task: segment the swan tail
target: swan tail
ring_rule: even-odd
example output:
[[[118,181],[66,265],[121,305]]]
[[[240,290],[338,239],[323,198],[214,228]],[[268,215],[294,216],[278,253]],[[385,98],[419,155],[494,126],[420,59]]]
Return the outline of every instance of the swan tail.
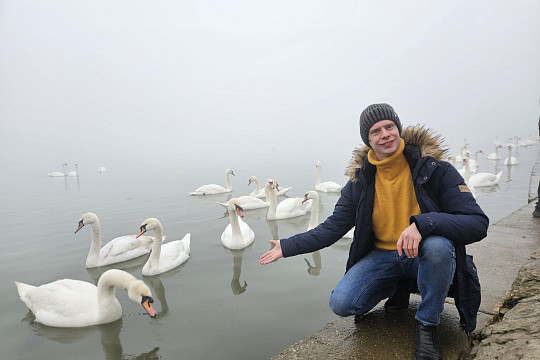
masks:
[[[227,203],[217,202],[216,203],[218,204],[225,207],[226,209],[228,205]]]
[[[184,250],[186,254],[190,254],[190,248],[191,234],[189,233],[187,233],[181,241],[184,247]]]

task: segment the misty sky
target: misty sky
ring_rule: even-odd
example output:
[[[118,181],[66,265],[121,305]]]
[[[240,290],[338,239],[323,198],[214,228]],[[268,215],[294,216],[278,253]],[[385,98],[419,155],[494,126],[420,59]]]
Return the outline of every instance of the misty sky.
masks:
[[[11,165],[30,159],[56,171],[64,161],[73,163],[87,157],[125,159],[152,155],[167,158],[211,152],[239,157],[275,149],[287,152],[310,150],[317,159],[335,151],[349,153],[359,143],[358,116],[370,103],[387,102],[393,105],[405,125],[421,123],[437,130],[454,146],[467,137],[472,143],[477,136],[486,139],[537,136],[540,93],[540,1],[520,1],[383,1],[171,1],[88,1],[54,0],[42,1],[0,0],[0,149],[3,158],[10,152]]]

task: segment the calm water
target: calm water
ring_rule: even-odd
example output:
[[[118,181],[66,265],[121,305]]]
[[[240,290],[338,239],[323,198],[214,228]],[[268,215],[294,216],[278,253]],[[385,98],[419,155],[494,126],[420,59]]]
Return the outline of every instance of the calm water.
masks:
[[[231,195],[199,197],[188,196],[188,192],[205,183],[225,184],[224,171],[230,166],[237,176],[231,178],[234,196],[246,195],[254,188],[246,186],[248,178],[255,174],[262,182],[269,177],[275,177],[282,186],[292,186],[288,196],[301,196],[313,187],[316,177],[315,160],[308,154],[299,154],[297,159],[273,153],[263,162],[242,163],[239,158],[228,163],[219,159],[207,168],[181,164],[126,163],[87,165],[79,163],[79,178],[49,178],[47,172],[60,170],[61,159],[56,169],[40,165],[23,167],[13,162],[6,165],[18,170],[1,179],[2,231],[0,246],[1,291],[3,298],[0,344],[2,359],[128,359],[147,354],[141,358],[186,359],[268,359],[302,338],[313,333],[335,318],[327,306],[330,292],[343,274],[348,253],[346,240],[317,253],[285,259],[264,267],[258,264],[258,257],[269,248],[268,240],[275,237],[285,237],[305,230],[310,216],[275,222],[265,221],[265,209],[246,211],[245,220],[256,233],[254,245],[242,251],[231,251],[221,246],[220,235],[229,222],[224,208],[214,202],[227,200]],[[191,257],[184,265],[168,273],[143,279],[152,289],[158,314],[154,320],[144,314],[140,305],[130,301],[123,290],[116,291],[123,308],[123,318],[115,323],[79,329],[58,329],[37,324],[17,295],[13,280],[38,285],[66,277],[95,283],[104,269],[88,270],[84,266],[91,238],[90,226],[74,234],[79,216],[88,211],[96,212],[101,222],[103,243],[119,235],[137,233],[141,222],[150,216],[160,219],[168,241],[179,239],[188,231],[192,234]],[[504,171],[499,187],[492,189],[477,189],[477,199],[493,223],[526,204],[531,170],[538,153],[538,146],[518,148],[516,156],[521,160],[518,166],[508,167],[480,156],[480,171]],[[345,152],[332,164],[323,162],[323,179],[344,183],[343,169],[348,162],[350,152]],[[338,196],[321,194],[320,222],[330,215]],[[144,258],[138,261],[120,266],[140,279]],[[100,175],[96,170],[98,165],[107,165],[108,171]]]

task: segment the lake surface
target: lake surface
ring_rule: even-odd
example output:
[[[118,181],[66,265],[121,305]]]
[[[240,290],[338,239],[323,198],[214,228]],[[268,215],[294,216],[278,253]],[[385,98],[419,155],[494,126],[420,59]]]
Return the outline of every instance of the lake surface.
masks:
[[[288,258],[266,266],[258,265],[259,256],[270,248],[268,240],[277,237],[282,238],[306,230],[310,215],[288,220],[266,221],[266,209],[246,211],[244,219],[256,233],[255,243],[245,250],[231,251],[222,246],[220,236],[229,222],[225,209],[217,204],[233,196],[248,195],[254,188],[247,185],[248,177],[256,175],[263,184],[267,177],[275,177],[283,187],[292,186],[289,197],[299,197],[314,187],[316,176],[315,160],[307,153],[289,155],[269,151],[263,161],[244,162],[217,157],[213,163],[203,168],[196,161],[171,163],[131,161],[104,164],[108,170],[98,174],[96,166],[79,163],[79,177],[53,178],[47,176],[47,172],[61,170],[62,159],[54,170],[41,164],[20,165],[16,160],[3,158],[4,168],[15,169],[1,179],[2,231],[0,246],[1,291],[3,298],[0,346],[2,359],[132,359],[139,355],[143,358],[182,359],[266,359],[276,355],[291,344],[317,331],[336,317],[327,306],[330,293],[343,274],[348,254],[348,240],[343,240],[317,253]],[[141,269],[146,257],[130,263],[117,265],[144,280],[152,289],[158,316],[152,319],[120,289],[116,291],[123,308],[123,318],[115,323],[79,329],[57,329],[34,323],[31,314],[19,299],[13,281],[39,285],[63,278],[69,278],[95,282],[106,268],[87,270],[85,264],[91,237],[90,225],[74,234],[80,215],[91,210],[100,218],[103,244],[118,235],[137,234],[142,221],[152,216],[161,220],[168,241],[179,239],[187,232],[191,233],[191,259],[171,272],[152,277],[141,277]],[[480,171],[495,172],[502,169],[503,175],[498,188],[477,188],[477,200],[493,223],[527,204],[530,174],[538,153],[538,145],[515,149],[521,164],[511,167],[503,166],[501,161],[490,161],[480,154]],[[206,183],[225,184],[224,172],[227,167],[234,170],[232,195],[191,196],[187,193]],[[346,180],[343,173],[351,155],[348,151],[331,163],[323,162],[322,173],[323,181],[331,180],[344,184]],[[321,194],[319,222],[331,215],[338,194]],[[489,141],[483,151],[492,152]]]

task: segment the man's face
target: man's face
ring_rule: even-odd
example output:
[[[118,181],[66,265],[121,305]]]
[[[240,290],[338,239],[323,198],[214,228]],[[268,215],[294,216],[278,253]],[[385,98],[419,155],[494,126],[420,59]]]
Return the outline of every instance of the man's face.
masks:
[[[368,134],[369,144],[373,150],[378,160],[381,161],[391,156],[398,148],[400,144],[400,137],[398,128],[392,120],[381,120],[374,124],[370,129]]]

